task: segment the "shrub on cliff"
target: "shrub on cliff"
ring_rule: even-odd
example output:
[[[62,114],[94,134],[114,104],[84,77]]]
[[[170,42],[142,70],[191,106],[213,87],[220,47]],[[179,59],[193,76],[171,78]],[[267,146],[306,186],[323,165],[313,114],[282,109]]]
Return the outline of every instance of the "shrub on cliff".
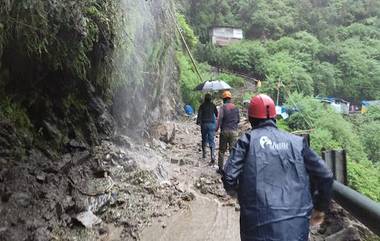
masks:
[[[119,16],[118,1],[76,0],[59,1],[51,0],[19,0],[17,1],[0,1],[0,118],[11,122],[20,128],[28,128],[33,132],[32,136],[44,140],[54,128],[63,133],[59,134],[68,138],[75,138],[94,143],[97,134],[94,127],[93,114],[89,106],[83,107],[83,103],[89,103],[92,97],[97,96],[110,100],[110,90],[112,78],[109,73],[113,67],[111,57],[116,43],[116,29]],[[47,141],[50,147],[54,146],[58,148],[62,145],[61,140],[53,137]],[[57,141],[57,145],[50,144]]]
[[[13,59],[24,57],[39,63],[41,67],[45,68],[49,71],[61,71],[74,78],[83,79],[92,79],[95,84],[103,85],[104,79],[100,79],[92,78],[91,71],[99,63],[107,64],[105,60],[114,44],[115,32],[115,13],[117,10],[117,1],[99,1],[93,0],[77,1],[71,0],[67,1],[37,0],[30,1],[22,0],[20,1],[3,1],[0,4],[0,55],[2,66],[7,67]],[[21,61],[19,68],[23,68]]]

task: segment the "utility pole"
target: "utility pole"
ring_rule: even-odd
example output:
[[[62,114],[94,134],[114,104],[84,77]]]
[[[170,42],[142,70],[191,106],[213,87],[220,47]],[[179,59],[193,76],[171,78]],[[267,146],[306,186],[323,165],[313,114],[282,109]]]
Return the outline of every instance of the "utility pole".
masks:
[[[190,49],[187,44],[185,37],[184,37],[180,27],[174,14],[169,10],[169,14],[170,14],[176,26],[176,28],[180,36],[183,43],[192,63],[197,74],[201,81],[202,83],[203,81],[203,79],[198,68],[194,59],[191,53]]]
[[[281,80],[279,80],[277,84],[277,91],[276,106],[280,105],[279,104],[280,94]]]

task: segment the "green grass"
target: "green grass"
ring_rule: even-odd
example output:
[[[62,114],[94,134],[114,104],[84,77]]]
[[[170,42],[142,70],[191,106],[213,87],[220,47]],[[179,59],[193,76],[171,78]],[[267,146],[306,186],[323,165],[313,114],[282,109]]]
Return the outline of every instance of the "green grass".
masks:
[[[0,119],[4,119],[9,121],[12,123],[14,123],[17,128],[24,129],[28,129],[31,127],[31,123],[29,118],[25,110],[19,105],[15,103],[9,98],[4,98],[0,103]]]

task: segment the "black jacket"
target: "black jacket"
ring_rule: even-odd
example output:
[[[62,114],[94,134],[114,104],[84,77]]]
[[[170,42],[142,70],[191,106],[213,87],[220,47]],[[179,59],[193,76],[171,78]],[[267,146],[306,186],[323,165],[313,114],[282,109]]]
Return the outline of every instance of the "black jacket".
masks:
[[[237,190],[239,202],[241,207],[241,232],[242,240],[247,241],[269,240],[288,241],[302,241],[307,240],[308,226],[308,221],[313,205],[310,189],[310,177],[316,182],[319,195],[316,199],[315,208],[324,212],[328,207],[332,194],[333,175],[322,159],[313,151],[309,147],[303,138],[278,130],[274,122],[269,120],[244,135],[237,142],[225,167],[223,179],[224,186],[227,191]],[[300,218],[305,221],[300,224]]]
[[[205,102],[201,104],[198,111],[197,124],[215,123],[218,115],[218,112],[216,106],[211,102]]]

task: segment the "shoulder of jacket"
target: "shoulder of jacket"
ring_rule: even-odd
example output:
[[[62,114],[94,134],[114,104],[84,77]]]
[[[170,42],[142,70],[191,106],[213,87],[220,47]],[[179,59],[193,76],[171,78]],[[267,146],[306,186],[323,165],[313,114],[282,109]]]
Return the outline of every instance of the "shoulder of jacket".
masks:
[[[224,109],[231,110],[236,108],[237,109],[236,105],[233,103],[227,103],[223,105],[222,108]]]
[[[250,143],[251,138],[253,134],[253,132],[252,132],[253,130],[249,130],[245,132],[239,137],[239,140],[244,142],[245,143]]]
[[[304,137],[297,135],[287,132],[283,131],[284,132],[291,137],[296,140],[303,141]]]
[[[287,136],[287,138],[291,140],[293,143],[297,143],[302,146],[303,146],[304,141],[304,137],[293,134],[285,131],[280,130],[278,130],[282,133]]]

